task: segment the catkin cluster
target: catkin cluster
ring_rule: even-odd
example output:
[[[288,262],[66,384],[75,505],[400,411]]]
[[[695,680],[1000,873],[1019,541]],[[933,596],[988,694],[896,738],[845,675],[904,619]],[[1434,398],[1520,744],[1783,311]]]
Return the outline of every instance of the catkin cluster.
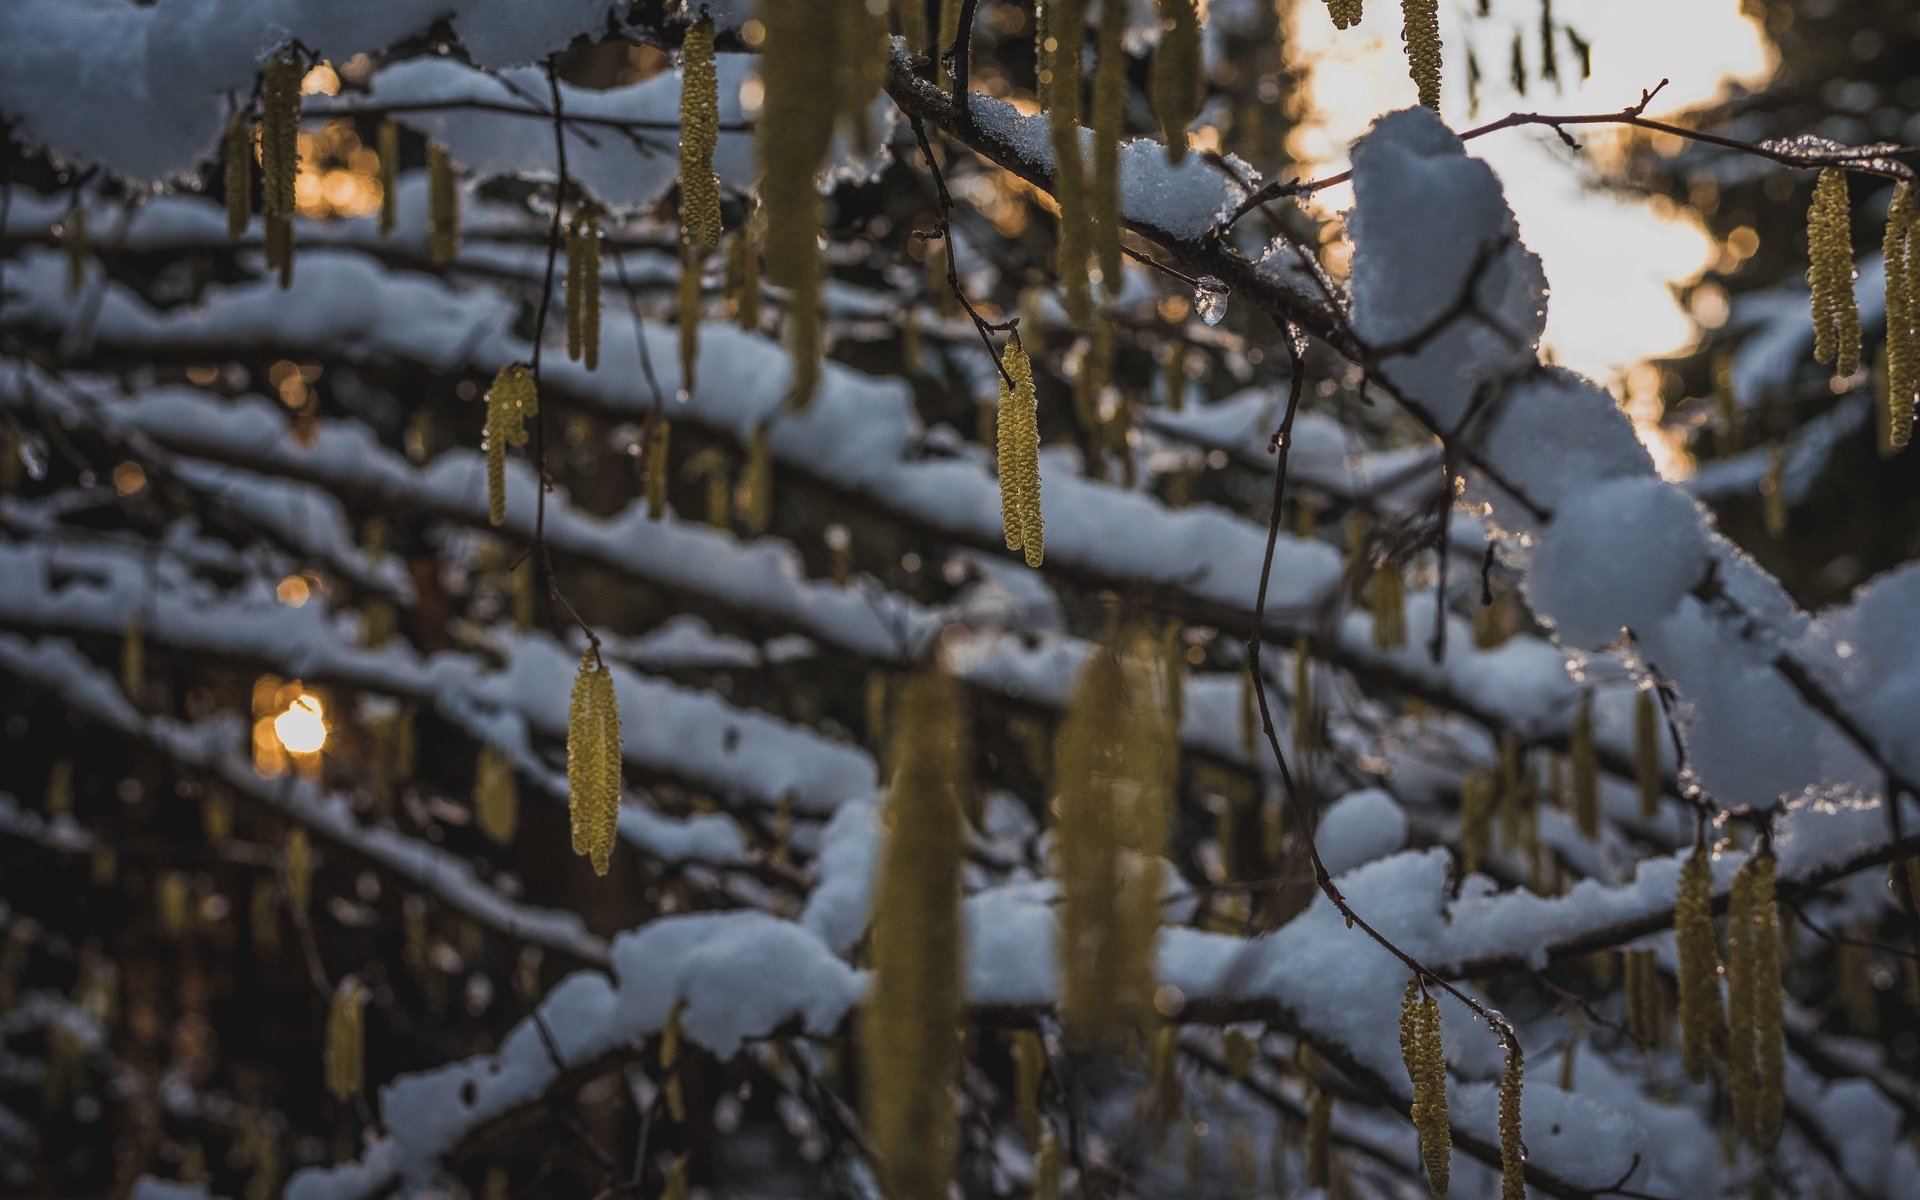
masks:
[[[1435,111],[1439,110],[1442,69],[1442,47],[1439,24],[1438,0],[1401,0],[1403,22],[1402,39],[1411,78],[1417,84],[1419,103]]]
[[[1651,687],[1639,689],[1636,695],[1634,721],[1635,775],[1638,792],[1640,816],[1644,819],[1651,819],[1657,815],[1663,788],[1662,753],[1658,702]]]
[[[381,239],[389,236],[397,226],[398,205],[397,184],[400,153],[399,125],[392,120],[383,120],[377,129],[377,150],[381,203],[378,219],[378,229]]]
[[[717,142],[719,111],[713,21],[704,16],[686,28],[682,49],[681,132],[679,182],[681,193],[682,239],[709,251],[718,245],[722,232],[719,181],[712,165]]]
[[[230,238],[237,239],[245,234],[252,215],[252,183],[251,176],[252,140],[249,124],[237,113],[229,120],[223,139],[223,177],[227,227]]]
[[[354,976],[344,977],[333,992],[328,1019],[323,1055],[327,1090],[334,1099],[345,1102],[361,1091],[364,1080],[364,1022],[365,988]]]
[[[1124,129],[1127,56],[1124,41],[1127,22],[1127,0],[1101,0],[1095,71],[1092,87],[1093,160],[1088,200],[1094,237],[1094,257],[1100,269],[1105,295],[1117,296],[1122,284],[1122,237],[1124,229],[1119,176],[1119,156]]]
[[[538,413],[538,394],[530,369],[525,364],[511,363],[498,372],[487,393],[483,446],[486,456],[490,523],[497,526],[506,523],[505,463],[508,447],[525,445],[528,439],[526,421]]]
[[[1326,0],[1331,19],[1336,28],[1343,29],[1356,25],[1361,21],[1363,13],[1363,0]]]
[[[453,162],[447,148],[437,143],[428,145],[427,158],[429,205],[429,257],[435,265],[448,265],[457,257],[459,242],[459,198]]]
[[[1584,695],[1574,717],[1570,735],[1570,761],[1573,808],[1576,825],[1583,837],[1589,840],[1598,840],[1601,818],[1597,747],[1595,736],[1591,693]]]
[[[621,740],[617,702],[610,668],[599,658],[596,647],[589,646],[583,653],[570,698],[567,756],[570,815],[574,853],[589,856],[596,875],[607,874],[616,836],[621,790]]]
[[[1200,34],[1196,0],[1160,0],[1161,40],[1152,60],[1149,84],[1153,111],[1161,126],[1169,162],[1177,165],[1187,155],[1187,127],[1198,117],[1205,99],[1206,83],[1202,69]]]
[[[1912,184],[1904,181],[1896,184],[1887,216],[1883,245],[1886,323],[1884,388],[1879,425],[1879,443],[1883,455],[1903,449],[1910,441],[1915,415],[1916,398],[1920,393],[1920,201]]]
[[[1775,858],[1765,849],[1755,853],[1734,877],[1728,913],[1728,1076],[1735,1127],[1756,1148],[1770,1147],[1779,1134],[1784,1098],[1782,1035],[1783,986],[1780,955],[1780,936],[1775,895]]]
[[[482,833],[497,844],[506,845],[511,843],[516,829],[518,804],[517,783],[512,764],[505,754],[489,745],[482,747],[477,764],[474,796],[476,823]]]
[[[313,859],[310,837],[303,827],[294,827],[287,836],[284,857],[287,887],[291,905],[295,911],[304,913],[310,905],[313,871]]]
[[[1498,1125],[1501,1155],[1501,1200],[1526,1200],[1525,1171],[1525,1151],[1522,1133],[1521,1096],[1523,1084],[1523,1066],[1522,1051],[1510,1034],[1507,1040],[1507,1055],[1498,1094]]]
[[[1683,865],[1679,877],[1675,908],[1678,995],[1684,1064],[1689,1078],[1696,1082],[1704,1081],[1711,1056],[1724,1044],[1725,1028],[1719,977],[1718,945],[1711,909],[1712,878],[1709,851],[1704,837]]]
[[[583,362],[588,371],[596,370],[599,362],[601,320],[602,244],[597,216],[591,213],[578,213],[570,224],[567,235],[566,322],[568,359]]]
[[[886,836],[875,885],[871,939],[872,983],[862,1017],[865,1104],[883,1194],[895,1200],[945,1200],[957,1141],[953,1091],[959,1066],[958,1032],[962,1019],[960,882],[964,837],[959,781],[964,768],[960,701],[955,682],[937,665],[910,677],[899,690],[893,721],[892,776],[886,813]]]
[[[1153,1020],[1154,954],[1160,921],[1161,863],[1167,836],[1167,799],[1177,767],[1155,657],[1145,637],[1124,634],[1119,645],[1096,650],[1082,671],[1056,738],[1055,757],[1057,871],[1062,895],[1059,940],[1062,1022],[1070,1042],[1111,1047]]]
[[[1808,213],[1809,270],[1806,277],[1810,288],[1816,362],[1833,364],[1836,375],[1848,376],[1858,369],[1861,332],[1853,288],[1854,271],[1851,246],[1850,207],[1846,171],[1831,167],[1821,169]]]
[[[1382,651],[1398,650],[1406,645],[1407,633],[1405,614],[1405,582],[1400,566],[1385,562],[1372,572],[1369,581],[1369,601],[1372,629],[1372,641],[1375,648]]]
[[[1040,567],[1044,556],[1044,532],[1038,452],[1037,399],[1030,361],[1017,332],[1009,338],[1001,364],[1007,376],[1000,379],[997,436],[998,465],[1005,544],[1009,550],[1023,550],[1029,567]]]
[[[790,290],[784,333],[795,373],[787,400],[797,408],[809,403],[817,386],[823,345],[820,311],[823,270],[818,243],[822,205],[814,179],[831,142],[837,113],[833,88],[821,88],[819,74],[823,53],[832,62],[835,0],[761,0],[757,11],[764,31],[760,63],[764,100],[757,128],[757,144],[762,173],[761,193],[767,222],[765,267],[769,281]]]
[[[263,180],[262,193],[266,266],[280,272],[281,287],[290,287],[293,267],[292,217],[295,211],[295,187],[299,164],[298,141],[299,94],[303,72],[297,54],[289,47],[270,60],[264,70],[261,95],[261,159]]]
[[[1417,979],[1411,979],[1403,997],[1400,1025],[1400,1045],[1412,1088],[1411,1119],[1417,1131],[1431,1191],[1436,1197],[1449,1191],[1451,1137],[1446,1088],[1446,1072],[1437,1001],[1427,995]]]

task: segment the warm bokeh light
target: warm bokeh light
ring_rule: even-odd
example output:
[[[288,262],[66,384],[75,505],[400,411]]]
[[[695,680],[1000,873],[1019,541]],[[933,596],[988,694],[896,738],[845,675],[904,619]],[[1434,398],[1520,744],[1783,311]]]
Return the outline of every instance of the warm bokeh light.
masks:
[[[351,120],[333,120],[313,130],[302,130],[298,136],[300,167],[295,186],[295,203],[300,215],[310,218],[365,215],[378,210],[382,199],[378,155],[372,148],[362,144]]]
[[[328,730],[321,702],[318,696],[302,692],[289,707],[274,719],[274,731],[281,744],[289,753],[297,755],[318,753],[326,743]]]
[[[1576,154],[1546,130],[1507,130],[1476,141],[1471,148],[1499,171],[1526,242],[1542,256],[1553,289],[1546,340],[1557,361],[1617,386],[1625,370],[1644,359],[1681,352],[1696,340],[1695,322],[1674,292],[1715,264],[1721,252],[1690,211],[1592,188],[1590,158],[1603,163],[1620,140],[1619,131],[1598,127],[1579,131],[1585,152]],[[1658,116],[1709,102],[1734,81],[1758,85],[1775,69],[1774,50],[1737,0],[1684,3],[1638,0],[1564,7],[1558,15],[1592,45],[1592,77],[1583,81],[1569,41],[1559,40],[1559,85],[1540,80],[1539,0],[1495,0],[1488,17],[1468,17],[1464,7],[1442,6],[1445,75],[1443,115],[1456,130],[1517,110],[1556,112],[1615,111],[1638,100],[1642,90],[1669,79],[1648,115]],[[1305,175],[1321,174],[1346,166],[1347,148],[1376,115],[1415,102],[1400,43],[1400,12],[1392,5],[1369,5],[1361,26],[1337,32],[1319,3],[1295,6],[1289,52],[1306,70],[1312,112],[1288,142]],[[1508,65],[1516,32],[1528,67],[1527,93],[1519,94],[1509,80]],[[1471,112],[1466,84],[1468,35],[1482,74],[1478,113]],[[1323,191],[1316,202],[1326,216],[1352,204],[1350,187]]]

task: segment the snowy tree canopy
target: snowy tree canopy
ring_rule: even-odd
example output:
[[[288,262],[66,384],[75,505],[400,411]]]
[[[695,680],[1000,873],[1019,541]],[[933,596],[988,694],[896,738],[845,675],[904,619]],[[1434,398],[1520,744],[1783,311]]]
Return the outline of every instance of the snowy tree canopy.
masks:
[[[1911,1017],[1919,1001],[1920,573],[1909,550],[1840,602],[1812,611],[1722,527],[1726,499],[1799,506],[1849,436],[1904,446],[1920,381],[1920,227],[1912,155],[1895,145],[1656,116],[1657,85],[1597,112],[1528,112],[1457,131],[1436,110],[1484,66],[1460,50],[1513,18],[1516,82],[1574,72],[1592,47],[1540,0],[1471,15],[1405,0],[1390,25],[1419,104],[1378,113],[1341,173],[1297,179],[1284,146],[1298,22],[1361,23],[1360,0],[895,0],[156,0],[10,0],[0,18],[0,673],[4,947],[0,948],[0,1179],[45,1193],[309,1200],[438,1194],[981,1196],[1912,1196],[1920,1193]],[[1809,189],[1807,290],[1733,327],[1732,405],[1812,386],[1829,408],[1676,479],[1607,387],[1557,365],[1544,341],[1550,282],[1480,141],[1536,134],[1562,144],[1619,128]],[[1350,183],[1351,207],[1327,225],[1305,201]]]

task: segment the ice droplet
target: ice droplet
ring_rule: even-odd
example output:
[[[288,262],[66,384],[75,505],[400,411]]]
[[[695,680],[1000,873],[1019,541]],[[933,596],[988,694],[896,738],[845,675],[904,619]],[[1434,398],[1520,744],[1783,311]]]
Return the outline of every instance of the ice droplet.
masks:
[[[1193,302],[1196,313],[1207,326],[1217,326],[1226,316],[1230,293],[1226,285],[1217,277],[1206,275],[1196,280]]]

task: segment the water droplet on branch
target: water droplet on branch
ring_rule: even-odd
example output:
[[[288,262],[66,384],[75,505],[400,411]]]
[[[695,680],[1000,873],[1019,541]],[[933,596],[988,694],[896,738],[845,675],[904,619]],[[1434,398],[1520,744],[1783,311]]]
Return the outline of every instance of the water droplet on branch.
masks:
[[[1207,275],[1196,280],[1193,302],[1196,313],[1207,326],[1216,326],[1226,317],[1230,293],[1225,283],[1215,276]]]

